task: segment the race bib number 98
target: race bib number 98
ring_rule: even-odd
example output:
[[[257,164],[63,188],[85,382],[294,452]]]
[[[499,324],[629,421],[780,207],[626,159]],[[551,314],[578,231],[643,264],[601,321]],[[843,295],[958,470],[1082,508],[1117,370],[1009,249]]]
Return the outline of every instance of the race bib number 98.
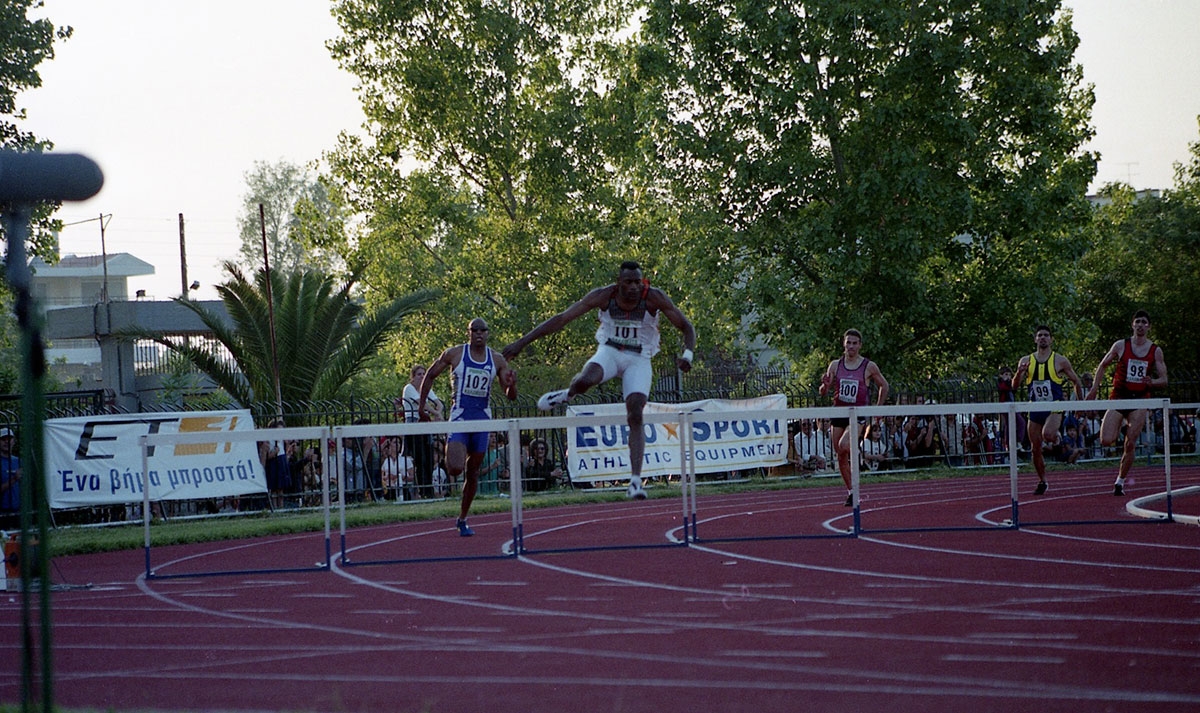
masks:
[[[1147,380],[1149,363],[1145,360],[1133,359],[1128,359],[1125,380],[1130,383],[1143,383]]]

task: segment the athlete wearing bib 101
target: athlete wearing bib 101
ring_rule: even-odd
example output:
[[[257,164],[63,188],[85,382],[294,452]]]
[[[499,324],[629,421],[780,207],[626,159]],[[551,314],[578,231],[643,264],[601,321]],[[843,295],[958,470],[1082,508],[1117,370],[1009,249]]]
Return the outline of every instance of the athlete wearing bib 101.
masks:
[[[596,353],[589,361],[601,367],[605,381],[619,375],[623,376],[623,395],[626,399],[632,393],[649,394],[653,376],[651,358],[659,351],[660,337],[657,312],[652,314],[646,307],[646,289],[635,307],[627,311],[620,308],[617,303],[617,292],[615,287],[606,307],[597,311],[599,322],[596,337],[599,346]]]
[[[490,403],[491,387],[496,375],[496,369],[491,348],[486,346],[486,356],[483,362],[472,361],[469,344],[463,344],[462,349],[462,360],[451,372],[453,395],[453,403],[450,413],[450,421],[487,420],[491,418]],[[447,439],[451,442],[460,442],[466,445],[468,453],[485,453],[488,447],[489,434],[485,432],[451,433]]]
[[[1028,390],[1028,400],[1032,402],[1043,402],[1060,401],[1064,399],[1064,377],[1055,370],[1056,353],[1052,351],[1045,362],[1038,361],[1035,353],[1029,356],[1029,367],[1025,380]],[[1045,424],[1050,412],[1046,411],[1039,411],[1029,413],[1029,420],[1039,424]]]
[[[837,391],[833,400],[834,406],[865,406],[869,404],[869,397],[866,373],[870,360],[863,357],[857,369],[850,369],[846,366],[844,357],[838,360],[835,376]],[[832,418],[831,425],[844,428],[849,425],[849,418]],[[860,418],[858,422],[863,423],[866,419]]]

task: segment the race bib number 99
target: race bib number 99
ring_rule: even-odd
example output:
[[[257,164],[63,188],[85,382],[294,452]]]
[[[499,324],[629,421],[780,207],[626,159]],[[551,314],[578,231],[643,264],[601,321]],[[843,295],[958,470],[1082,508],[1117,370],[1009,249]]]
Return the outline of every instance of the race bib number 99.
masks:
[[[1049,401],[1053,400],[1052,382],[1049,380],[1040,380],[1033,382],[1030,386],[1030,390],[1031,400],[1036,402]]]

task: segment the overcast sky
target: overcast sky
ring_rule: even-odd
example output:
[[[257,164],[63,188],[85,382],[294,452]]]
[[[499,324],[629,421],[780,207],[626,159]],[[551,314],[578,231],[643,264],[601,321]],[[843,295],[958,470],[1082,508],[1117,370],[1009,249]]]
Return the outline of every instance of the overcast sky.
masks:
[[[108,253],[128,252],[157,267],[155,276],[131,279],[129,286],[161,299],[179,294],[181,287],[178,215],[184,214],[188,277],[202,282],[199,298],[215,298],[212,285],[222,280],[219,262],[238,256],[237,219],[245,189],[245,175],[255,161],[309,163],[334,146],[339,131],[356,132],[363,119],[354,94],[354,78],[339,71],[324,46],[338,32],[327,0],[205,0],[201,2],[165,2],[161,0],[46,0],[43,13],[57,24],[74,26],[74,37],[56,46],[57,58],[40,66],[44,86],[18,97],[29,116],[22,127],[55,142],[57,151],[81,151],[99,162],[107,179],[101,194],[87,202],[66,204],[58,215],[70,225],[61,236],[62,254],[99,254],[101,214],[107,216],[104,240]],[[1200,140],[1197,118],[1200,113],[1200,0],[1068,0],[1082,44],[1077,57],[1096,93],[1094,149],[1103,155],[1094,187],[1120,180],[1139,188],[1170,188],[1175,164],[1187,159],[1189,143]]]

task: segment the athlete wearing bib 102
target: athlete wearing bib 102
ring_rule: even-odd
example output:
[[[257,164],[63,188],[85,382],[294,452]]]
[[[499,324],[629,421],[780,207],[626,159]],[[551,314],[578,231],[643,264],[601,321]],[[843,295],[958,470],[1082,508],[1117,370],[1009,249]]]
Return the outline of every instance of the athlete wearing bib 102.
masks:
[[[450,412],[450,421],[487,420],[491,418],[490,403],[491,387],[496,375],[496,369],[491,348],[486,346],[486,356],[483,362],[472,361],[469,345],[465,344],[462,347],[462,360],[451,372],[453,395],[453,405]],[[448,441],[465,443],[468,453],[485,453],[488,449],[489,435],[486,431],[472,433],[450,433]]]
[[[653,376],[651,358],[659,351],[660,337],[657,312],[650,314],[646,304],[646,292],[648,286],[635,307],[627,311],[620,308],[617,303],[615,287],[606,308],[597,311],[599,322],[596,337],[599,346],[596,353],[588,362],[598,365],[603,371],[603,379],[607,381],[620,374],[623,378],[623,397],[627,398],[634,393],[649,394]]]
[[[847,369],[844,357],[838,360],[835,376],[835,383],[837,390],[833,400],[834,406],[865,406],[869,404],[869,397],[866,373],[870,360],[864,357],[857,369]],[[831,418],[831,426],[846,428],[849,424],[849,418]],[[859,424],[864,423],[866,419],[859,417]]]
[[[1045,362],[1041,362],[1036,359],[1036,353],[1029,355],[1029,367],[1025,380],[1028,390],[1028,400],[1032,402],[1045,402],[1060,401],[1064,399],[1064,379],[1055,368],[1056,354],[1052,351]],[[1029,413],[1029,420],[1044,425],[1051,411],[1038,411]]]

